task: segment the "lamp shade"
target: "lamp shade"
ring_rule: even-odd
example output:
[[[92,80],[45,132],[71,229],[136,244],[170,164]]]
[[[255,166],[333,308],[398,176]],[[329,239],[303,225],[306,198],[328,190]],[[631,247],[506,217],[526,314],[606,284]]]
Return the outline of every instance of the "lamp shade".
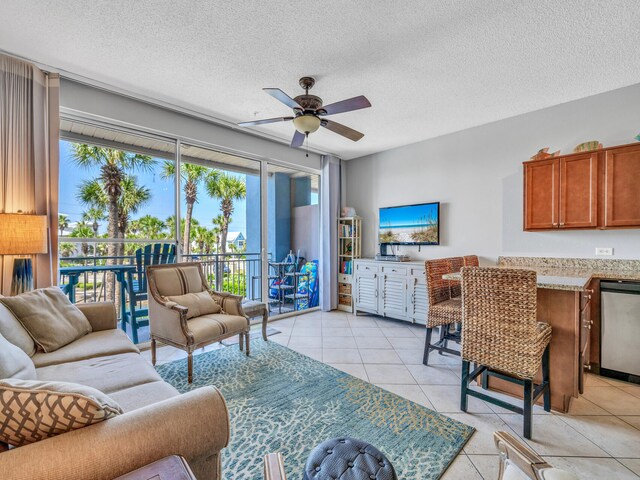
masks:
[[[321,122],[317,116],[309,114],[304,114],[296,117],[293,121],[294,127],[301,133],[308,134],[317,131],[320,126]]]
[[[47,217],[43,215],[15,214],[0,214],[0,255],[20,255],[43,254],[48,252]]]

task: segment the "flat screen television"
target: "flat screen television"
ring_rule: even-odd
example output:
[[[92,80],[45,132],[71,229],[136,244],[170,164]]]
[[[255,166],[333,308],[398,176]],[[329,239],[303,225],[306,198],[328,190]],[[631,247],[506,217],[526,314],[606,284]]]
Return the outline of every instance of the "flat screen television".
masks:
[[[421,204],[379,208],[379,244],[384,245],[439,245],[439,202]]]

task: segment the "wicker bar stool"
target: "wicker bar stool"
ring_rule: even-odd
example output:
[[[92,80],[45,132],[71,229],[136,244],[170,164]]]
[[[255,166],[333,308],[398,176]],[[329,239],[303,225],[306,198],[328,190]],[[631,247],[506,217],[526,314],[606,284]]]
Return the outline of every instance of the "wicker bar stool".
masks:
[[[452,298],[450,281],[443,279],[443,275],[454,272],[452,258],[445,258],[425,261],[427,288],[429,303],[423,364],[427,366],[430,350],[437,350],[440,354],[444,352],[460,356],[460,352],[448,348],[448,340],[459,342],[460,338],[459,334],[450,331],[450,326],[462,321],[462,302],[460,296]],[[435,344],[431,344],[432,332],[435,327],[440,327],[440,339]]]
[[[463,266],[465,266],[463,257],[450,257],[449,259],[451,263],[451,272],[454,273],[460,272]],[[461,281],[449,280],[449,284],[451,293],[451,298],[460,297],[462,292]]]
[[[467,255],[469,256],[464,256],[463,259],[464,266],[469,267],[478,267],[479,265],[479,259],[477,255]]]
[[[549,361],[549,345],[551,338],[551,326],[537,321],[536,312],[537,290],[535,272],[531,271],[490,267],[464,267],[462,271],[463,298],[461,410],[466,412],[469,395],[524,415],[524,437],[530,440],[532,425],[532,407],[538,398],[543,395],[544,409],[550,412]],[[483,387],[487,389],[487,376],[494,376],[523,386],[524,392],[523,407],[518,406],[469,388],[470,383],[481,374]],[[536,385],[532,380],[542,364],[542,384]],[[470,363],[474,363],[474,369],[470,373]]]

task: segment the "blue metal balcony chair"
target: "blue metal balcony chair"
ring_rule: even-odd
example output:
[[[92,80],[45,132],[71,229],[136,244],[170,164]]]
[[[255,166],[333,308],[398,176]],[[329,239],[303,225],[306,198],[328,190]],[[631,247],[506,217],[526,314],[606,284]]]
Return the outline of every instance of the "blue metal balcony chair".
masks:
[[[147,300],[147,284],[146,267],[150,265],[167,264],[176,263],[176,246],[171,244],[164,244],[156,243],[136,250],[135,255],[135,271],[131,271],[127,272],[127,287],[129,310],[122,320],[122,328],[126,333],[126,327],[127,323],[131,326],[132,338],[134,343],[138,344],[138,328],[149,325],[148,314],[148,307],[142,308],[142,302]]]

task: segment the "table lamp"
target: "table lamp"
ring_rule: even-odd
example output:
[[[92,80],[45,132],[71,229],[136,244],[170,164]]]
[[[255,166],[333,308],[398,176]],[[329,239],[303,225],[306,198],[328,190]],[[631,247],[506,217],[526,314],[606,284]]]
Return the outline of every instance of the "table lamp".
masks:
[[[48,253],[47,217],[43,215],[18,214],[0,214],[0,255],[16,255],[21,256],[26,255],[43,254]],[[33,273],[32,258],[28,256],[14,258],[11,292],[11,296],[29,291],[33,289]]]

